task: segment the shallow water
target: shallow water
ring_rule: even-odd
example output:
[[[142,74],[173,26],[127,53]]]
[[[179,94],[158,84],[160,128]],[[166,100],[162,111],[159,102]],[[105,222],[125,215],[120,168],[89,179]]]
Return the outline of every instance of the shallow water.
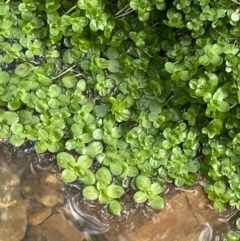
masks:
[[[130,190],[125,194],[121,200],[123,210],[121,216],[116,217],[108,214],[107,209],[96,201],[88,201],[81,197],[81,185],[76,182],[72,184],[65,185],[62,191],[65,196],[65,202],[63,206],[58,206],[55,210],[55,212],[62,213],[73,222],[76,227],[86,236],[85,240],[92,241],[128,241],[123,234],[127,232],[136,232],[147,222],[157,215],[157,212],[153,210],[146,205],[136,205],[132,200],[132,194]],[[25,145],[20,148],[14,148],[6,143],[1,143],[0,148],[0,166],[6,167],[20,177],[21,183],[30,173],[47,172],[59,175],[59,170],[55,162],[54,155],[48,154],[42,155],[38,155],[34,153],[30,144]],[[218,216],[218,220],[225,224],[225,228],[221,229],[214,229],[207,221],[204,225],[199,236],[198,241],[226,241],[226,230],[230,227],[235,227],[235,221],[238,216],[237,212],[229,208],[224,214]],[[169,185],[164,195],[167,200],[171,198],[175,193],[181,191],[170,185]],[[21,239],[24,241],[31,237],[27,236],[28,231],[27,230],[25,239]],[[168,240],[163,238],[168,234],[162,234],[162,238],[158,240]],[[10,241],[8,240],[0,240],[3,241]]]

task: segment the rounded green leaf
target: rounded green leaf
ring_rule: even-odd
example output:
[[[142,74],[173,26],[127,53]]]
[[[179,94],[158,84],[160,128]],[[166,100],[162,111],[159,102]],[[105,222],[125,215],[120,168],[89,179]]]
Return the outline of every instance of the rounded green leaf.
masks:
[[[96,181],[95,174],[91,171],[87,169],[85,171],[85,175],[81,177],[79,177],[79,180],[86,185],[93,185],[95,182]]]
[[[108,204],[110,202],[110,198],[103,192],[100,193],[98,199],[99,197],[99,202],[102,204]]]
[[[110,164],[110,169],[113,175],[119,176],[122,172],[123,169],[121,165],[119,164],[118,164],[112,163],[114,164]]]
[[[58,142],[54,141],[55,142],[51,142],[47,143],[47,150],[52,153],[56,153],[60,150],[60,146]]]
[[[9,101],[8,104],[8,109],[12,111],[16,111],[17,110],[22,106],[22,102],[18,99],[13,99]]]
[[[59,102],[57,98],[51,98],[48,100],[48,104],[50,108],[54,109],[59,107]]]
[[[225,193],[226,189],[226,185],[224,181],[218,180],[220,181],[216,181],[214,184],[214,191],[217,193],[215,194],[220,194]]]
[[[136,185],[140,190],[144,191],[147,191],[150,187],[151,186],[151,182],[149,178],[143,175],[138,175],[136,178],[135,183],[136,181]]]
[[[172,146],[171,142],[167,140],[165,140],[162,142],[162,146],[164,149],[168,149],[167,150],[171,148]]]
[[[223,100],[221,100],[217,106],[217,110],[219,110],[221,112],[227,112],[230,108],[230,107],[229,103]]]
[[[10,130],[9,126],[8,126],[4,124],[0,124],[0,138],[4,139],[9,138],[11,133]]]
[[[239,241],[240,239],[240,233],[239,233],[235,231],[230,230],[229,232],[228,230],[227,237],[227,241]]]
[[[64,51],[63,54],[62,59],[64,64],[69,64],[69,65],[73,64],[75,60],[72,55],[72,50],[70,49],[68,49]],[[63,17],[66,16],[68,15],[63,15]]]
[[[67,95],[63,94],[60,94],[57,99],[59,103],[60,106],[67,107],[70,103],[70,99]]]
[[[195,173],[200,169],[200,165],[199,161],[193,160],[195,161],[191,161],[185,164],[189,167],[189,171],[193,173]]]
[[[17,135],[23,133],[24,128],[22,124],[18,123],[14,123],[16,124],[11,125],[10,130],[11,130],[13,134]]]
[[[58,85],[54,84],[52,85],[50,85],[48,90],[48,94],[51,98],[58,97],[60,95],[61,91],[61,89]]]
[[[139,173],[139,171],[137,167],[135,166],[128,166],[126,169],[126,175],[129,177],[136,177]]]
[[[152,192],[152,193],[156,195],[157,194],[158,194],[162,192],[164,188],[163,187],[159,182],[156,182],[152,184],[150,188],[150,189]]]
[[[176,67],[176,65],[174,63],[170,62],[166,62],[165,64],[165,68],[168,73],[174,73],[174,71]]]
[[[68,76],[63,77],[61,81],[62,81],[64,87],[67,88],[73,88],[75,85],[76,87],[76,85],[78,81],[76,77],[71,75],[66,75]]]
[[[221,65],[223,62],[223,58],[221,56],[215,55],[211,58],[211,60],[210,61],[212,65],[217,66]]]
[[[98,198],[99,194],[99,192],[95,186],[88,186],[84,187],[84,188],[82,192],[83,196],[84,197],[89,200],[96,200]]]
[[[73,139],[69,139],[65,144],[66,149],[68,150],[72,150],[76,148],[76,141]]]
[[[56,142],[54,141],[60,141],[62,139],[63,135],[63,131],[59,129],[54,129],[49,133],[49,137],[52,141]]]
[[[86,155],[84,155],[80,156],[77,160],[77,165],[85,169],[90,168],[93,162],[92,158],[90,156]]]
[[[21,77],[25,77],[32,71],[33,67],[31,64],[26,62],[27,63],[23,63],[18,65],[17,66],[15,70],[15,73],[19,75]]]
[[[137,203],[145,203],[143,202],[147,201],[147,194],[145,192],[141,191],[137,191],[134,195],[134,201]]]
[[[60,167],[65,168],[69,167],[68,166],[68,163],[71,162],[75,162],[75,158],[70,154],[66,152],[61,152],[59,153],[58,153],[56,157],[57,161],[57,163]]]
[[[48,86],[52,84],[52,82],[51,78],[48,78],[50,77],[43,75],[45,74],[37,74],[38,78],[37,77],[38,82],[42,84],[44,86]]]
[[[186,180],[182,177],[176,177],[176,178],[174,182],[177,187],[180,187],[184,185],[185,181]]]
[[[44,141],[48,139],[48,134],[49,134],[47,130],[43,129],[39,129],[38,132],[39,139],[42,141]]]
[[[0,6],[1,12],[0,10],[0,15],[3,16],[7,15],[9,11],[9,4],[8,4],[4,2],[0,2]]]
[[[37,131],[33,129],[31,129],[27,131],[25,135],[27,139],[31,141],[35,141],[39,139],[38,138]]]
[[[47,109],[48,111],[49,107],[46,101],[42,100],[38,100],[35,106],[35,110],[39,113],[44,113]]]
[[[26,110],[20,110],[19,112],[19,116],[20,120],[19,121],[20,123],[26,125],[24,124],[28,124],[31,123],[33,116],[31,112]]]
[[[3,118],[2,120],[5,124],[10,125],[15,124],[13,123],[18,123],[19,121],[19,115],[17,113],[9,111],[5,111],[3,114]]]
[[[154,199],[149,200],[149,203],[152,208],[156,210],[161,210],[164,206],[164,202],[163,198],[158,195],[153,198]]]
[[[119,57],[119,53],[120,54],[118,49],[110,46],[107,50],[107,57],[110,59],[117,59]]]
[[[25,138],[22,138],[17,135],[13,134],[10,138],[9,142],[14,146],[19,147],[24,144],[25,140]]]
[[[74,170],[66,169],[64,170],[63,171],[61,175],[61,178],[63,182],[68,183],[75,181],[77,179],[77,175],[76,175]]]
[[[47,151],[47,147],[45,142],[40,142],[40,141],[36,143],[34,147],[35,151],[38,153],[43,153]]]
[[[213,206],[214,210],[218,212],[219,213],[221,213],[225,211],[226,209],[226,204],[222,202],[217,200],[218,201],[214,201],[214,205]]]
[[[198,60],[199,64],[204,65],[202,66],[206,66],[210,64],[210,60],[208,56],[207,55],[203,55],[201,56],[200,56]]]
[[[101,167],[97,170],[96,175],[96,179],[99,181],[103,182],[107,184],[110,184],[112,180],[112,176],[111,173],[108,168],[104,167]]]
[[[8,83],[9,79],[9,74],[5,71],[0,71],[0,84],[5,85]]]
[[[120,60],[113,59],[109,60],[108,60],[107,64],[108,63],[107,67],[109,71],[113,73],[117,73],[119,72],[121,67],[119,61]]]
[[[87,147],[87,153],[91,158],[95,158],[98,154],[102,153],[103,149],[103,147],[101,143],[99,142],[94,142],[90,143]]]
[[[120,215],[121,211],[121,203],[120,205],[119,201],[115,200],[112,200],[108,205],[108,210],[111,214],[116,215]]]
[[[98,128],[94,130],[92,135],[94,139],[99,140],[101,140],[103,137],[103,130],[100,128]]]
[[[119,198],[123,195],[124,191],[124,190],[121,186],[113,184],[111,186],[110,184],[107,188],[106,193],[108,196],[109,197],[113,199],[118,198]]]
[[[239,217],[236,221],[236,226],[239,230],[240,228],[240,219]]]
[[[35,106],[35,104],[38,100],[37,96],[32,92],[24,92],[21,97],[21,101],[29,107],[32,108],[36,107]]]

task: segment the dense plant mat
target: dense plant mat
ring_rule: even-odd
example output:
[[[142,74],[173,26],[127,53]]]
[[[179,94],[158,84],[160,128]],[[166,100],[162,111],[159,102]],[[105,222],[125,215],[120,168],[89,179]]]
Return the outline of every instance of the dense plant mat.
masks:
[[[134,200],[138,203],[148,202],[154,209],[160,209],[165,205],[160,195],[166,182],[174,182],[176,186],[194,185],[196,173],[200,172],[204,176],[206,184],[205,190],[218,212],[223,212],[228,204],[240,210],[240,106],[240,56],[239,52],[240,18],[240,3],[236,0],[177,0],[173,1],[157,0],[122,0],[118,1],[90,0],[67,1],[53,0],[42,0],[4,1],[0,0],[0,67],[0,138],[9,139],[10,143],[17,147],[28,141],[32,142],[37,153],[51,152],[57,154],[57,163],[63,169],[62,178],[65,182],[80,180],[84,185],[83,196],[91,200],[99,199],[100,203],[107,204],[110,211],[114,214],[119,214],[121,210],[119,199],[129,184],[135,191]]]

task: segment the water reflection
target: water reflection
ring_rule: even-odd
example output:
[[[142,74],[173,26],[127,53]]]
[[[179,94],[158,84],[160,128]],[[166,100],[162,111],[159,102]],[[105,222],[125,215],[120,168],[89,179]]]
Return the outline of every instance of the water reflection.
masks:
[[[87,213],[81,206],[81,205],[80,201],[79,203],[80,195],[77,195],[73,197],[68,199],[65,206],[71,213],[75,220],[76,220],[80,223],[82,227],[82,231],[87,231],[89,234],[94,235],[107,232],[109,230],[110,226],[109,224],[101,222],[94,214],[92,211],[94,211],[92,207],[91,210],[91,212]]]
[[[211,226],[207,223],[206,225],[201,232],[199,237],[198,241],[201,241],[212,240],[213,234],[213,227]]]

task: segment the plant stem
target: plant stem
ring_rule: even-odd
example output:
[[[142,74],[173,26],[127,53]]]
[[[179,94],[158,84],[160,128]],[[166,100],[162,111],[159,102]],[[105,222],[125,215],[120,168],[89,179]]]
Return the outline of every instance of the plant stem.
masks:
[[[226,36],[220,32],[215,29],[214,29],[216,32],[227,40],[235,40],[237,38],[230,38]]]
[[[240,5],[240,3],[234,0],[230,0],[233,2],[239,5]]]
[[[7,0],[6,3],[6,4],[10,2],[12,0]]]
[[[239,104],[237,103],[235,104],[234,104],[231,106],[230,106],[229,110],[233,108],[237,105]]]
[[[52,79],[54,80],[58,78],[64,74],[68,72],[73,69],[76,65],[76,64],[72,66],[64,71],[60,73],[56,76]]]
[[[131,9],[131,10],[120,15],[116,16],[116,18],[120,18],[125,16],[135,11],[136,10]]]
[[[66,15],[68,14],[77,7],[77,5],[75,5],[66,12],[63,14]]]
[[[116,13],[115,12],[115,16],[119,15],[120,14],[129,8],[129,4],[128,4],[125,6],[120,10]]]

